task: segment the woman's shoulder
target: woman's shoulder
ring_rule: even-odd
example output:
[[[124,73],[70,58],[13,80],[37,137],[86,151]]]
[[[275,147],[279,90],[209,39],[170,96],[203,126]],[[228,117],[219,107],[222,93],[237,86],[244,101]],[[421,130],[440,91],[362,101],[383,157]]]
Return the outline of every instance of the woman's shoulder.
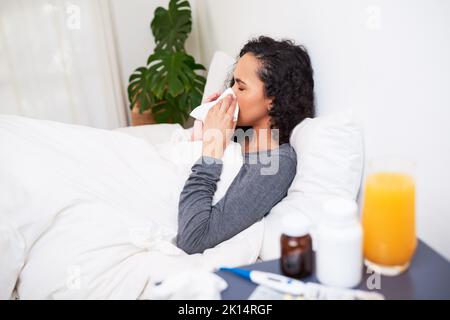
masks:
[[[284,143],[277,147],[277,148],[265,150],[263,151],[244,153],[245,158],[249,158],[253,159],[258,158],[262,158],[263,156],[270,157],[279,157],[290,162],[289,160],[296,164],[297,160],[297,156],[295,151],[293,147],[288,143]]]
[[[279,146],[279,166],[285,169],[284,171],[285,171],[290,174],[289,175],[293,176],[296,174],[297,164],[297,156],[295,151],[293,147],[288,143],[285,143]]]
[[[264,171],[264,175],[294,176],[296,172],[297,160],[296,152],[289,143],[285,143],[273,149],[245,154],[244,165],[246,171]]]
[[[283,143],[285,144],[281,144],[278,149],[279,151],[280,156],[283,156],[290,159],[296,163],[297,161],[297,156],[295,151],[293,147],[288,143]]]

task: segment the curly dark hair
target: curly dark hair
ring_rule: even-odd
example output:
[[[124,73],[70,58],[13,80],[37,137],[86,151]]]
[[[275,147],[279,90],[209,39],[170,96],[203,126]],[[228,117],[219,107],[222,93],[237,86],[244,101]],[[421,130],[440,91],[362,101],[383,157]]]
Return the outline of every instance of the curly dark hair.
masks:
[[[261,63],[261,67],[258,71],[258,75],[260,79],[264,84],[264,92],[266,97],[273,98],[272,107],[269,112],[271,119],[271,129],[275,128],[279,130],[279,144],[289,142],[289,138],[292,131],[296,125],[306,118],[315,116],[313,71],[307,49],[300,45],[296,45],[292,40],[285,39],[278,41],[266,36],[260,36],[260,37],[249,40],[240,51],[238,59],[247,53],[253,54]],[[234,84],[234,80],[231,76],[229,84],[231,88]]]

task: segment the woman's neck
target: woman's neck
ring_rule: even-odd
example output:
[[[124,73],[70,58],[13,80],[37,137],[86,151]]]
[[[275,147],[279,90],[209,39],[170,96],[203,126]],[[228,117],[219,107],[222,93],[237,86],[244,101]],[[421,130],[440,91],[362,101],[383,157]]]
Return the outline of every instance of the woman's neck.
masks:
[[[261,151],[269,150],[277,148],[279,145],[278,141],[275,140],[272,134],[272,130],[270,128],[264,127],[253,126],[253,133],[250,139],[245,139],[244,143],[244,147],[245,153]]]

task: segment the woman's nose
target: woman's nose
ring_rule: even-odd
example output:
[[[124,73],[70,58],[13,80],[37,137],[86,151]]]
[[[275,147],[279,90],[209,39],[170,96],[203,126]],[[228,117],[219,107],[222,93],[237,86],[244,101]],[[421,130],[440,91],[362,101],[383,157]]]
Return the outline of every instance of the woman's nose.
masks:
[[[230,88],[232,89],[235,96],[238,97],[239,93],[239,91],[236,87],[236,84],[235,84]]]

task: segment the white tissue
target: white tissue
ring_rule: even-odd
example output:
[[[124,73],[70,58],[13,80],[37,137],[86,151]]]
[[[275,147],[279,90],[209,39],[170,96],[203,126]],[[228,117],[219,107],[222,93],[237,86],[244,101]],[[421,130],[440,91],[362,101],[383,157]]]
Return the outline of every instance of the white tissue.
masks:
[[[203,104],[195,108],[190,114],[192,117],[199,120],[204,121],[210,108],[214,106],[219,100],[223,98],[229,94],[235,95],[232,89],[233,88],[227,88],[220,96],[220,97],[215,100],[214,101]],[[236,102],[236,107],[233,118],[234,121],[237,121],[238,118],[239,108],[238,104]]]
[[[167,300],[217,300],[221,299],[221,292],[228,287],[226,281],[219,276],[211,272],[199,269],[201,270],[188,270],[168,277],[160,284],[152,284],[148,289],[149,293],[145,297],[146,299]]]

